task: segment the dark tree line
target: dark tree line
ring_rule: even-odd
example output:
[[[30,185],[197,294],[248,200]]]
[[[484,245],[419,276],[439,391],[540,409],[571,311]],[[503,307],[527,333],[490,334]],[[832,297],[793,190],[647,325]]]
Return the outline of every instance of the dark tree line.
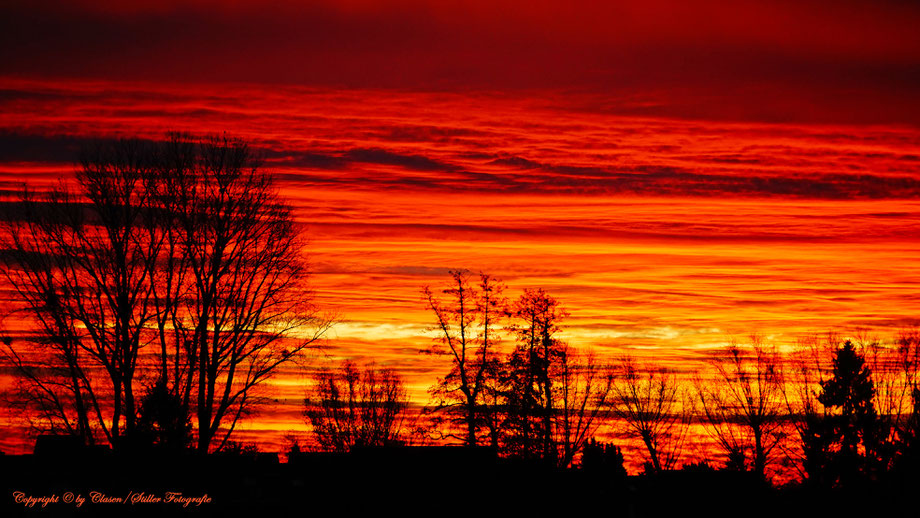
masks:
[[[490,446],[505,457],[526,459],[562,467],[578,464],[587,444],[594,444],[592,452],[608,451],[593,438],[602,426],[643,449],[646,473],[704,466],[720,459],[701,460],[685,451],[693,422],[708,431],[725,469],[751,472],[759,479],[768,481],[782,464],[792,462],[808,480],[840,486],[859,472],[870,478],[916,457],[917,413],[916,375],[919,355],[917,335],[904,335],[896,353],[884,352],[875,341],[858,350],[848,341],[836,347],[833,339],[817,354],[817,364],[804,361],[807,348],[784,356],[755,335],[748,344],[734,344],[711,358],[708,369],[686,385],[675,373],[629,356],[608,363],[575,351],[558,337],[567,314],[557,300],[542,290],[526,290],[514,301],[505,296],[505,286],[495,278],[481,273],[475,282],[469,272],[453,271],[445,287],[423,289],[424,301],[434,317],[435,344],[424,352],[446,358],[449,371],[429,389],[434,404],[427,409],[426,421],[438,440],[457,441],[468,446]],[[340,402],[334,390],[320,390],[311,402],[315,436],[325,445],[319,414],[328,422],[333,408],[346,417],[362,413],[351,410],[389,406],[404,411],[409,407],[382,403],[352,390],[353,401]],[[881,399],[864,356],[870,354],[886,374],[886,400],[909,399],[909,404],[888,404],[904,411],[879,414],[874,408]],[[328,374],[323,374],[317,387],[328,386]],[[402,427],[403,439],[412,431]]]
[[[809,483],[820,486],[850,487],[881,480],[892,474],[917,476],[916,435],[920,395],[917,389],[917,359],[920,345],[915,334],[906,334],[898,339],[897,349],[890,351],[880,351],[876,341],[845,341],[837,347],[822,346],[832,352],[823,358],[812,356],[798,362],[797,371],[800,377],[810,376],[799,395],[800,404],[795,413],[795,429],[799,438],[803,473]],[[812,352],[822,345],[812,344]]]
[[[296,360],[316,342],[328,326],[305,286],[304,242],[288,206],[278,195],[272,178],[245,142],[228,137],[196,138],[174,134],[162,142],[123,140],[84,150],[75,178],[41,194],[25,189],[3,221],[4,274],[17,296],[18,308],[9,317],[33,323],[34,335],[5,341],[4,359],[17,370],[19,385],[13,401],[39,432],[64,433],[80,437],[87,443],[107,442],[116,448],[132,447],[139,441],[167,443],[187,442],[191,429],[188,416],[194,416],[195,447],[202,453],[221,448],[257,401],[255,389],[285,363]]]
[[[8,403],[40,433],[66,434],[119,449],[150,445],[179,449],[191,447],[205,453],[232,445],[232,432],[259,400],[256,388],[286,364],[302,358],[329,326],[306,287],[305,244],[288,204],[278,195],[273,179],[243,141],[225,137],[202,138],[171,134],[163,143],[125,140],[84,150],[74,181],[41,193],[24,188],[1,223],[3,274],[15,294],[15,307],[5,317],[28,323],[30,333],[2,340],[3,361],[15,371],[17,383]],[[516,298],[506,297],[504,284],[489,275],[454,271],[445,287],[423,289],[424,302],[432,314],[436,341],[426,352],[446,359],[450,367],[430,390],[433,403],[426,418],[439,438],[492,448],[502,455],[558,467],[577,465],[583,453],[603,464],[621,459],[620,449],[595,441],[601,425],[613,423],[616,434],[641,449],[648,473],[666,472],[690,461],[683,451],[692,424],[707,429],[726,469],[750,472],[766,481],[780,463],[790,460],[810,485],[844,487],[880,480],[892,473],[917,473],[920,462],[920,333],[904,332],[893,349],[868,338],[812,340],[783,355],[757,338],[718,352],[688,387],[667,369],[629,357],[607,363],[573,348],[560,338],[568,314],[558,300],[541,289],[526,289]],[[348,363],[318,373],[304,412],[319,448],[346,452],[355,447],[405,444],[413,438],[406,387],[396,371]]]
[[[475,286],[467,272],[451,272],[451,283],[439,292],[424,288],[425,302],[436,318],[437,344],[429,351],[449,358],[450,370],[430,391],[435,401],[433,422],[443,438],[452,438],[468,445],[491,445],[505,456],[541,460],[553,465],[570,466],[602,424],[624,439],[642,445],[647,474],[700,464],[684,451],[691,426],[698,422],[710,435],[725,469],[751,472],[760,480],[769,481],[783,465],[794,465],[810,484],[839,487],[878,480],[893,472],[916,472],[918,466],[920,341],[918,332],[903,333],[894,349],[862,336],[858,344],[831,336],[821,346],[801,344],[795,352],[781,353],[755,335],[748,344],[734,344],[715,355],[704,370],[686,387],[676,375],[652,364],[628,357],[604,364],[589,356],[575,354],[557,337],[566,314],[556,300],[541,290],[526,290],[514,303],[503,297],[504,287],[492,277],[483,274]]]
[[[421,424],[407,425],[408,400],[400,378],[394,371],[368,366],[362,369],[348,361],[335,369],[318,371],[305,402],[305,416],[312,429],[312,437],[319,450],[347,451],[356,446],[386,446],[428,441],[433,434],[437,439],[459,441],[468,446],[489,446],[502,455],[552,466],[571,467],[610,412],[609,404],[613,389],[613,371],[590,354],[580,354],[557,337],[567,313],[557,300],[542,290],[527,290],[513,302],[504,295],[505,285],[487,274],[480,274],[476,283],[467,272],[452,271],[450,283],[437,291],[427,286],[422,294],[435,319],[436,343],[424,352],[447,358],[451,368],[429,391],[434,404],[423,412]],[[593,451],[599,463],[618,457],[619,450],[593,441]]]

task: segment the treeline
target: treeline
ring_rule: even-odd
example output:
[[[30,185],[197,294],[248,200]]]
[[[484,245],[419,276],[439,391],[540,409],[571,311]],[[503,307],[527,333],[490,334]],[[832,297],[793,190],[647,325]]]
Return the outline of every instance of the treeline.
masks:
[[[569,467],[596,431],[612,392],[613,375],[591,355],[579,354],[556,337],[566,313],[557,300],[542,290],[527,290],[514,302],[505,297],[503,284],[483,274],[474,286],[466,273],[455,272],[450,286],[437,292],[427,288],[423,292],[435,319],[439,340],[426,353],[447,358],[452,368],[430,390],[434,403],[414,426],[404,426],[408,402],[397,373],[390,370],[359,369],[351,362],[338,369],[319,373],[312,397],[308,398],[306,415],[318,445],[336,451],[347,451],[356,446],[382,446],[405,443],[409,435],[423,433],[429,438],[489,446],[506,456],[529,460],[538,460],[554,466]],[[514,346],[505,355],[500,348],[508,333],[514,336]]]
[[[783,353],[754,335],[748,343],[731,345],[711,358],[694,376],[680,376],[654,364],[626,356],[607,361],[575,350],[558,337],[567,314],[558,301],[542,290],[525,290],[515,301],[507,298],[503,284],[491,276],[452,271],[449,285],[423,291],[437,334],[436,343],[425,352],[444,358],[446,373],[429,389],[431,400],[419,420],[408,419],[409,399],[397,372],[368,366],[363,369],[349,362],[341,370],[323,370],[305,408],[319,448],[345,452],[356,446],[390,446],[434,439],[473,446],[489,446],[504,457],[528,460],[559,468],[613,462],[623,464],[622,449],[597,439],[603,435],[643,459],[645,474],[679,469],[747,471],[760,481],[794,477],[822,487],[843,487],[918,473],[917,438],[920,431],[920,333],[903,332],[892,347],[863,336],[846,341],[833,334],[803,341]]]
[[[290,207],[279,195],[273,178],[246,143],[229,137],[196,138],[171,133],[162,141],[120,140],[85,149],[73,180],[41,193],[25,189],[3,200],[8,211],[0,221],[0,268],[13,295],[0,348],[3,367],[13,374],[14,385],[4,393],[5,404],[37,434],[67,435],[86,445],[104,445],[114,450],[243,451],[232,434],[260,400],[258,388],[283,366],[304,359],[330,325],[307,290],[303,240]],[[568,315],[558,300],[541,289],[528,289],[511,298],[502,282],[488,275],[453,272],[445,286],[422,289],[436,338],[426,352],[444,368],[420,417],[412,412],[403,380],[396,371],[348,363],[318,372],[303,407],[315,447],[327,451],[433,442],[489,447],[501,456],[549,467],[623,466],[621,446],[642,453],[647,473],[715,467],[752,473],[763,481],[789,466],[811,483],[837,487],[917,471],[917,438],[920,433],[920,334],[904,332],[890,348],[872,340],[815,339],[783,353],[757,339],[719,352],[693,380],[636,358],[605,359],[570,346],[559,336]],[[697,458],[699,430],[707,432],[718,458]],[[22,323],[25,333],[8,334]]]

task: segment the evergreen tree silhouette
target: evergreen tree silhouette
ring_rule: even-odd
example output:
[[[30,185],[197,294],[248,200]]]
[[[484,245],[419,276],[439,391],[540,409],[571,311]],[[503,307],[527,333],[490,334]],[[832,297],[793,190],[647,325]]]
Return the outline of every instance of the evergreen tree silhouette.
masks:
[[[886,466],[888,436],[886,424],[879,418],[873,403],[876,390],[868,367],[863,356],[850,341],[846,341],[837,351],[833,363],[832,377],[821,384],[822,392],[818,397],[819,402],[832,411],[824,420],[822,429],[816,430],[815,437],[825,442],[822,466],[812,466],[823,472],[824,481],[834,485],[848,486],[875,478]]]
[[[140,411],[137,421],[139,444],[154,446],[162,450],[181,451],[190,447],[192,443],[192,426],[189,413],[183,404],[180,398],[171,392],[163,380],[159,379],[155,385],[151,387],[141,401]]]

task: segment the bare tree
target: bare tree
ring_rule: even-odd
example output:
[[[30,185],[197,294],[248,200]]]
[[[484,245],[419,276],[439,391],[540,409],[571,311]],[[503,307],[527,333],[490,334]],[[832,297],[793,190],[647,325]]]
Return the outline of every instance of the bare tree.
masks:
[[[911,404],[911,393],[910,374],[905,370],[904,353],[910,350],[903,347],[897,340],[893,343],[883,342],[879,337],[872,335],[866,330],[859,329],[851,341],[856,348],[860,350],[872,375],[875,391],[873,405],[881,420],[894,431],[900,428],[903,420],[909,416]],[[902,332],[900,338],[907,336]]]
[[[902,415],[898,422],[896,431],[897,435],[898,455],[895,461],[895,469],[902,471],[915,471],[920,464],[920,330],[914,328],[902,331],[898,337],[897,361],[898,367],[902,375],[906,391],[909,395],[909,407]]]
[[[920,388],[920,329],[916,328],[902,330],[897,337],[897,367],[903,376],[907,391],[910,392]]]
[[[818,398],[829,376],[831,368],[830,364],[836,336],[831,333],[825,338],[814,335],[799,339],[795,348],[787,357],[786,367],[783,371],[782,385],[784,401],[790,423],[798,437],[797,441],[780,442],[780,447],[803,479],[815,481],[821,476],[821,468],[825,463],[824,458],[828,454],[829,443],[822,426],[827,417],[827,410],[820,402]]]
[[[600,364],[594,354],[579,354],[564,343],[560,348],[559,362],[556,372],[556,382],[554,392],[557,410],[554,420],[554,440],[559,451],[557,463],[558,467],[569,467],[607,417],[613,382],[613,375],[610,367]]]
[[[177,161],[168,163],[164,194],[173,208],[174,231],[178,231],[182,263],[188,269],[182,280],[188,280],[183,290],[188,294],[172,304],[171,324],[177,335],[177,347],[187,348],[182,369],[188,374],[197,369],[196,405],[199,450],[207,453],[216,437],[219,450],[253,402],[253,388],[269,378],[280,365],[297,358],[320,338],[329,325],[312,303],[312,295],[305,285],[306,267],[302,253],[306,245],[294,222],[290,207],[279,198],[271,174],[263,170],[248,146],[240,140],[224,137],[194,141],[191,156],[176,152]],[[173,146],[186,145],[182,136],[173,139]]]
[[[155,313],[150,300],[157,262],[151,245],[155,231],[146,225],[145,215],[151,201],[152,161],[149,146],[137,141],[122,141],[111,147],[100,146],[84,153],[76,177],[76,192],[64,183],[42,195],[24,189],[14,212],[4,220],[5,277],[18,295],[19,310],[36,324],[37,339],[33,344],[8,342],[4,354],[20,375],[23,401],[31,403],[38,417],[39,427],[80,436],[91,443],[99,430],[110,444],[118,447],[122,437],[132,435],[136,422],[134,384],[137,372],[139,351],[148,343],[147,328]]]
[[[84,152],[74,191],[63,185],[45,194],[22,193],[16,212],[4,221],[5,275],[18,294],[22,310],[37,327],[37,341],[9,341],[4,347],[5,357],[18,371],[24,396],[41,426],[94,440],[98,431],[115,446],[133,434],[138,415],[135,392],[138,376],[157,378],[156,384],[182,402],[180,411],[197,413],[198,449],[207,453],[216,437],[218,450],[255,401],[254,388],[271,376],[280,365],[300,357],[327,330],[330,321],[319,314],[305,285],[304,244],[288,205],[278,197],[271,174],[261,169],[245,142],[226,137],[198,139],[171,134],[166,142],[154,144],[129,139]],[[141,355],[139,351],[153,344],[159,354]]]
[[[894,451],[886,451],[886,447],[898,446],[901,457],[917,443],[916,439],[920,434],[920,361],[920,331],[915,327],[901,330],[892,342],[885,342],[862,331],[856,334],[853,343],[863,356],[867,366],[871,373],[875,391],[873,405],[879,416],[879,424],[890,436],[881,441],[882,449],[878,452],[883,464],[892,460],[883,457],[894,456]]]
[[[777,355],[774,349],[765,345],[756,335],[747,348],[734,344],[728,348],[724,357],[717,358],[712,364],[714,368],[714,378],[710,381],[697,380],[696,393],[707,429],[727,456],[730,466],[740,469],[750,469],[760,478],[765,479],[767,468],[774,459],[774,451],[783,436],[783,395],[781,389]]]
[[[443,434],[463,439],[468,446],[477,445],[485,438],[491,446],[513,456],[534,459],[561,466],[569,466],[595,432],[608,411],[605,404],[610,393],[612,375],[593,356],[579,354],[555,337],[566,314],[557,301],[541,290],[526,290],[510,311],[503,293],[503,285],[488,275],[480,274],[478,287],[471,286],[468,273],[454,271],[450,287],[442,291],[448,301],[436,296],[429,287],[423,290],[428,307],[435,313],[438,331],[437,346],[428,351],[448,355],[452,361],[452,370],[429,391],[437,398],[437,409],[455,415],[452,423],[463,429],[463,435]],[[503,362],[498,355],[499,325],[511,315],[516,319],[509,329],[517,335],[518,345]]]
[[[449,300],[440,299],[428,286],[422,290],[428,307],[434,313],[438,329],[437,345],[425,352],[448,355],[452,366],[450,372],[432,387],[431,393],[436,399],[435,412],[444,411],[456,417],[452,418],[465,429],[463,439],[468,446],[478,445],[477,431],[482,427],[487,428],[493,446],[497,438],[497,431],[493,417],[494,407],[485,404],[486,398],[495,392],[488,386],[494,382],[497,357],[495,351],[499,338],[496,330],[507,313],[507,302],[503,295],[504,286],[489,275],[480,273],[478,290],[470,285],[469,274],[462,271],[451,271],[451,285],[441,291]],[[451,431],[446,436],[455,436]]]
[[[320,447],[325,451],[346,452],[357,446],[381,447],[402,444],[406,433],[404,428],[405,414],[408,404],[408,396],[401,379],[394,371],[387,369],[378,370],[372,365],[359,369],[352,361],[346,361],[338,370],[321,370],[317,375],[310,395],[304,401],[305,406],[304,415],[312,427],[312,433]]]
[[[611,403],[614,409],[614,415],[625,425],[627,436],[641,441],[646,448],[648,460],[647,466],[656,472],[675,468],[680,456],[692,413],[689,408],[690,402],[684,396],[675,375],[664,370],[651,368],[641,368],[633,357],[625,357],[620,362],[618,379],[614,385]]]

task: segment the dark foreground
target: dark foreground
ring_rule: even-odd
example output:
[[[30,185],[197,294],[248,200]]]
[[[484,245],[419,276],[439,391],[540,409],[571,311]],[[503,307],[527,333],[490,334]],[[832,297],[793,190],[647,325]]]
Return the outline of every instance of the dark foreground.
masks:
[[[413,515],[546,516],[615,516],[638,517],[677,516],[811,516],[815,517],[911,515],[920,510],[916,483],[892,482],[844,491],[797,488],[776,489],[757,482],[745,473],[706,470],[669,472],[653,477],[627,477],[605,470],[556,470],[498,459],[488,450],[443,447],[366,450],[346,455],[302,454],[280,464],[275,455],[193,456],[142,455],[116,456],[106,452],[72,454],[1,456],[3,500],[0,516],[39,516],[62,515],[95,516],[316,516]]]

